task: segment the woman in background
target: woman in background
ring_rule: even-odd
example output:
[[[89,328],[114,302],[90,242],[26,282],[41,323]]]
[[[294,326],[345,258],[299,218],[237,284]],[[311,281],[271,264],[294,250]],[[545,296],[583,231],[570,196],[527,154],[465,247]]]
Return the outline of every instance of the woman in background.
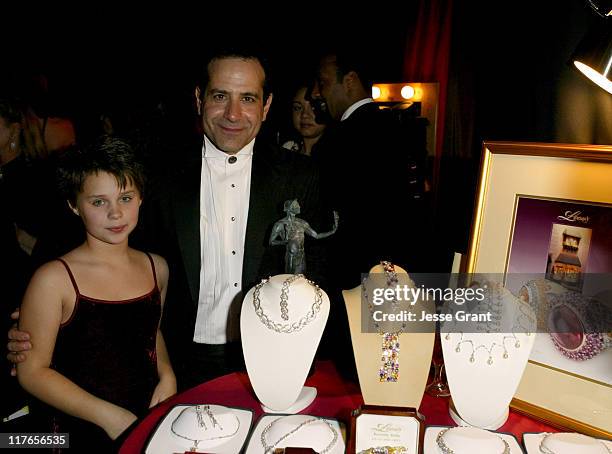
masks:
[[[317,123],[313,107],[310,102],[306,97],[308,87],[304,85],[299,87],[295,93],[292,102],[292,123],[297,133],[296,139],[285,142],[282,147],[311,157],[313,149],[322,136],[326,128],[325,124],[321,124]]]

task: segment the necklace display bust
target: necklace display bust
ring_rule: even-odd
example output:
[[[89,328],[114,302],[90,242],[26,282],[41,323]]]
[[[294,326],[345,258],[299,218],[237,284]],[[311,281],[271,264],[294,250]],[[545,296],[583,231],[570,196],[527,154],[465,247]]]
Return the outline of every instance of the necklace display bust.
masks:
[[[406,407],[419,408],[429,373],[434,341],[434,331],[414,333],[410,332],[408,327],[402,325],[387,329],[383,324],[369,327],[368,332],[362,329],[362,314],[372,314],[369,307],[374,289],[402,287],[414,287],[414,283],[403,268],[394,265],[392,273],[387,261],[372,268],[361,286],[343,292],[349,323],[352,342],[360,386],[365,403],[371,405]],[[400,301],[396,310],[425,311],[433,313],[433,302],[420,301],[412,307],[408,302]],[[397,373],[386,371],[389,355],[393,357],[394,368],[398,368]],[[388,337],[393,337],[399,345],[397,349],[388,349]],[[383,381],[382,376],[388,377]]]
[[[301,275],[282,274],[265,279],[246,294],[242,306],[240,322],[242,346],[248,375],[253,388],[265,411],[280,413],[296,413],[310,404],[316,395],[316,389],[303,386],[310,368],[328,318],[330,305],[328,296],[318,286]]]
[[[529,306],[517,298],[499,284],[489,283],[487,295],[493,307],[497,308],[499,320],[515,320],[513,332],[458,332],[446,323],[441,326],[441,340],[445,366],[455,412],[451,409],[451,416],[459,425],[468,425],[494,430],[502,426],[507,418],[509,404],[520,382],[532,349],[535,336],[533,332],[535,317]]]

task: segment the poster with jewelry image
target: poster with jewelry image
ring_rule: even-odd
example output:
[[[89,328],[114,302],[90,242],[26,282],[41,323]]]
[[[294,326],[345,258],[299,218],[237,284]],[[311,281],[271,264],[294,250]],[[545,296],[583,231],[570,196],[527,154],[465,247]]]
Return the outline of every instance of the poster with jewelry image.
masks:
[[[422,454],[424,431],[424,418],[414,408],[407,408],[383,406],[364,405],[353,411],[351,418],[351,426],[349,446],[347,452],[355,452],[359,454],[376,454],[380,453],[393,454]]]
[[[147,442],[145,454],[189,452],[202,452],[220,454],[236,454],[242,451],[252,424],[253,415],[252,410],[219,405],[197,404],[182,404],[174,406],[158,424]]]
[[[591,204],[577,201],[555,200],[518,196],[514,220],[512,242],[508,264],[508,289],[518,295],[522,286],[529,292],[538,316],[539,328],[534,347],[530,357],[531,361],[607,385],[612,384],[612,349],[608,348],[607,327],[602,326],[600,330],[582,329],[586,322],[580,314],[580,304],[588,304],[592,310],[603,302],[596,296],[605,292],[610,283],[598,286],[600,279],[589,279],[593,274],[612,274],[612,205]],[[567,306],[551,307],[552,303],[559,299],[561,295],[572,295],[582,300],[576,303],[577,312],[570,311],[560,312]],[[512,277],[526,275],[532,278],[527,282],[512,282]],[[564,333],[561,323],[574,325],[571,332]]]
[[[612,385],[608,341],[610,329],[603,320],[609,320],[609,290],[602,284],[612,268],[612,146],[545,143],[484,142],[479,187],[465,269],[469,273],[498,273],[505,276],[506,287],[516,295],[530,302],[537,298],[538,338],[511,406],[516,410],[556,425],[596,436],[612,437]],[[601,312],[597,326],[602,332],[596,332],[591,316],[595,308]],[[522,283],[517,276],[530,273],[539,277]]]

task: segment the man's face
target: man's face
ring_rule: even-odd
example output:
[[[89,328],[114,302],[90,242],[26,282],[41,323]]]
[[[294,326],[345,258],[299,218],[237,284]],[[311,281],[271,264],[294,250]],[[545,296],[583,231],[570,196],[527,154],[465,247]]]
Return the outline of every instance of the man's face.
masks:
[[[263,90],[265,74],[261,65],[256,59],[224,58],[211,61],[208,67],[209,81],[201,101],[201,107],[203,127],[206,136],[221,150],[229,154],[236,153],[251,141],[258,133],[262,123],[266,118],[272,99],[270,94],[264,105]]]
[[[325,99],[330,115],[336,120],[340,120],[342,115],[346,110],[350,104],[347,100],[346,90],[342,82],[338,82],[337,73],[336,56],[327,56],[322,59],[319,66],[317,83],[313,91],[313,97],[321,96]]]

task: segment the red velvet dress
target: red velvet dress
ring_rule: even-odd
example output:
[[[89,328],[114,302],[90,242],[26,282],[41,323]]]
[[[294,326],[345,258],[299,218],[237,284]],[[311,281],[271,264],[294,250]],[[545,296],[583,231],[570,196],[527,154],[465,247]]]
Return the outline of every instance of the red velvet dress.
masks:
[[[88,297],[80,294],[77,284],[67,263],[59,259],[66,267],[77,296],[74,310],[69,320],[60,326],[52,361],[51,367],[93,395],[127,409],[139,416],[146,414],[154,388],[158,382],[156,350],[156,334],[161,313],[160,294],[157,283],[153,261],[149,255],[155,282],[154,288],[147,294],[133,299],[118,301],[106,301]],[[93,424],[60,412],[51,408],[53,432],[70,434],[70,452],[112,452],[111,441],[104,431]]]

